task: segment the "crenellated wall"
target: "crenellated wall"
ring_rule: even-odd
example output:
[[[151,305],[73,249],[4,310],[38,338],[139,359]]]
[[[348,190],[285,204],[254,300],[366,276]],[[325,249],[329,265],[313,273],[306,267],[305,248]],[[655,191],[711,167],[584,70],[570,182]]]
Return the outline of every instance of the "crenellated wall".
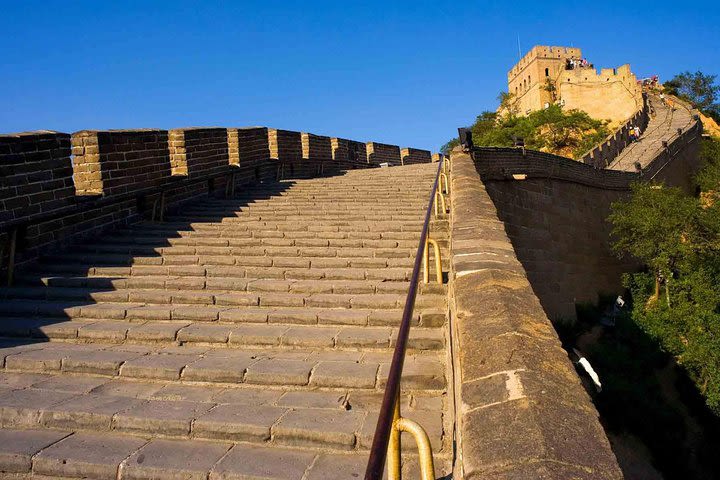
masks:
[[[632,141],[630,135],[631,129],[636,125],[643,133],[647,127],[649,119],[649,107],[647,94],[642,95],[643,102],[642,107],[619,128],[601,143],[584,155],[581,160],[585,163],[593,166],[597,168],[606,168]]]
[[[419,163],[428,163],[432,161],[432,157],[431,152],[427,150],[423,150],[412,148],[402,148],[400,154],[401,152],[401,163],[404,165]]]
[[[478,172],[512,243],[517,257],[525,269],[527,276],[547,315],[552,319],[575,318],[575,304],[580,303],[597,303],[599,294],[616,294],[622,292],[621,275],[638,267],[633,259],[618,259],[610,247],[611,226],[607,221],[612,202],[625,198],[629,195],[631,183],[640,180],[662,182],[667,185],[688,188],[692,174],[697,170],[698,158],[699,126],[683,133],[640,174],[616,170],[600,169],[562,157],[546,153],[515,148],[498,148],[486,147],[473,149],[473,158]]]
[[[494,198],[486,181],[481,179],[470,155],[455,150],[451,155],[451,246],[450,301],[457,450],[453,478],[474,479],[619,479],[623,477],[595,409],[548,318],[535,293],[535,284],[522,259],[515,239],[506,234],[508,223],[499,214],[505,206]],[[539,246],[547,245],[547,239],[539,239]]]
[[[392,164],[401,164],[400,147],[263,127],[148,129],[96,131],[84,130],[72,134],[43,131],[0,135],[0,271],[7,268],[10,231],[17,236],[15,263],[29,262],[40,253],[117,226],[160,215],[161,204],[170,209],[190,199],[210,194],[220,195],[244,184],[282,179],[334,174],[353,168],[369,168],[396,157]],[[430,160],[429,153],[413,154],[413,161]],[[371,158],[366,145],[374,145]],[[410,152],[425,152],[417,149],[405,149]]]
[[[385,144],[376,142],[367,142],[367,151],[368,163],[374,165],[378,165],[381,163],[387,163],[391,165],[400,165],[402,162],[400,150],[399,146]]]

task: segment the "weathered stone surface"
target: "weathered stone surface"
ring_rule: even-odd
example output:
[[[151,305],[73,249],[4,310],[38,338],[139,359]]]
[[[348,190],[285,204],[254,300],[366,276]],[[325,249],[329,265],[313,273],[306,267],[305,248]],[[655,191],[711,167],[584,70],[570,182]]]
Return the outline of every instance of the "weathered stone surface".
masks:
[[[292,411],[285,415],[273,429],[273,436],[276,441],[286,444],[298,446],[309,445],[329,445],[336,448],[349,450],[354,447],[356,440],[355,434],[360,428],[364,415],[358,412],[339,410],[318,410],[308,409]]]
[[[206,412],[214,405],[210,403],[206,403],[183,401],[173,401],[151,400],[117,414],[113,419],[113,429],[129,432],[151,434],[160,434],[172,436],[183,436],[189,433],[192,420]]]
[[[375,387],[378,368],[378,364],[368,363],[360,363],[345,361],[329,361],[325,362],[320,362],[313,371],[309,384],[321,387],[341,387],[364,388],[371,388]]]
[[[140,400],[130,399],[123,397],[90,394],[75,397],[45,409],[40,413],[39,422],[43,425],[54,428],[64,428],[68,429],[79,428],[97,430],[110,430],[113,417],[116,413],[132,408],[140,404]]]
[[[230,448],[231,444],[219,443],[211,443],[199,441],[179,441],[155,439],[136,452],[122,463],[120,467],[120,480],[145,480],[149,479],[164,480],[206,480],[208,473],[213,467],[226,453]]]
[[[18,472],[29,472],[31,468],[31,460],[34,455],[43,449],[57,442],[67,436],[70,432],[43,430],[18,430],[2,429],[0,432],[0,472],[13,473]]]
[[[270,428],[286,410],[278,407],[235,404],[226,405],[219,405],[195,420],[192,427],[193,434],[197,437],[239,441],[251,441],[262,442],[270,439]]]
[[[303,474],[312,463],[316,455],[315,453],[277,448],[267,448],[237,444],[232,449],[214,468],[210,474],[210,480],[233,480],[252,479],[275,480],[292,480],[302,478]]]
[[[276,359],[263,359],[248,368],[245,379],[247,383],[282,385],[307,385],[310,373],[315,363],[300,361]]]
[[[11,427],[20,426],[31,427],[37,424],[41,411],[56,404],[76,396],[72,393],[58,392],[52,392],[45,390],[31,389],[12,391],[0,396],[0,427]]]
[[[459,391],[459,435],[465,478],[622,478],[621,474],[593,406],[584,391],[550,323],[526,278],[522,267],[512,253],[512,246],[504,232],[471,159],[465,154],[453,154],[452,186],[453,230],[454,308],[458,347],[455,351]]]
[[[143,438],[112,436],[84,433],[76,433],[43,450],[33,460],[33,472],[45,475],[65,477],[75,477],[113,480],[117,479],[118,465],[147,442]]]

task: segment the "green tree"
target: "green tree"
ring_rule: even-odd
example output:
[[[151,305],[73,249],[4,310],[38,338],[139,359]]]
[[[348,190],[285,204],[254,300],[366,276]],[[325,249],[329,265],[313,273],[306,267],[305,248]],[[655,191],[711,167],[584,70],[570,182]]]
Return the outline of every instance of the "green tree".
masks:
[[[718,120],[720,119],[720,85],[715,83],[717,76],[705,74],[699,71],[692,73],[687,71],[677,75],[663,85],[669,92],[693,104],[696,108]]]
[[[613,225],[614,248],[620,255],[629,254],[642,261],[650,271],[626,275],[625,282],[633,297],[633,321],[684,367],[713,411],[720,416],[720,202],[688,195],[679,189],[639,183],[632,186],[632,196],[624,201],[614,203],[609,219]],[[702,188],[711,187],[716,189],[720,183],[717,167],[720,162],[720,152],[717,145],[705,144],[702,151],[706,164],[698,176]],[[664,301],[658,301],[661,276],[665,280]]]

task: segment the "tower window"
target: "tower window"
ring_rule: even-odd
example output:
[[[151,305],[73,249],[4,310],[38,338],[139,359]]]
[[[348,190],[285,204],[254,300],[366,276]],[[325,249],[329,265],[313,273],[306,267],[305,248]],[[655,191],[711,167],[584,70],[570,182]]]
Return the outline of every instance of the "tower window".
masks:
[[[549,68],[545,68],[545,76],[548,77],[549,75]]]

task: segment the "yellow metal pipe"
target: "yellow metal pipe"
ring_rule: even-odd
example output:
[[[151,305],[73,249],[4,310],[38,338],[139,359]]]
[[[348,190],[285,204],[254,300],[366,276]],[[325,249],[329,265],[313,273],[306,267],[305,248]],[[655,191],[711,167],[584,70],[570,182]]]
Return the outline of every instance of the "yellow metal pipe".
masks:
[[[429,283],[429,248],[427,240],[424,247],[423,256],[423,281],[425,284]]]
[[[414,438],[418,448],[420,469],[421,469],[421,480],[435,480],[434,464],[431,445],[427,434],[419,424],[406,418],[400,418],[394,422],[393,429],[410,433]]]
[[[448,177],[446,173],[441,173],[440,180],[441,187],[442,193],[447,194],[449,193],[449,186]],[[444,186],[443,188],[443,184],[444,182]]]
[[[396,394],[393,418],[393,426],[390,434],[388,446],[387,471],[389,480],[401,480],[401,432],[396,426],[401,419],[400,414],[400,404],[399,393]]]
[[[440,249],[438,244],[435,240],[428,238],[425,249],[426,253],[426,257],[429,262],[429,249],[427,245],[430,244],[433,246],[435,260],[436,274],[436,279],[437,283],[442,284],[442,275],[441,256]],[[426,267],[425,272],[428,277],[425,283],[429,283],[429,274],[426,262]]]
[[[443,215],[447,213],[447,205],[444,196],[440,190],[436,190],[436,194],[435,207],[435,216],[438,217],[439,215],[439,211],[442,211]]]

